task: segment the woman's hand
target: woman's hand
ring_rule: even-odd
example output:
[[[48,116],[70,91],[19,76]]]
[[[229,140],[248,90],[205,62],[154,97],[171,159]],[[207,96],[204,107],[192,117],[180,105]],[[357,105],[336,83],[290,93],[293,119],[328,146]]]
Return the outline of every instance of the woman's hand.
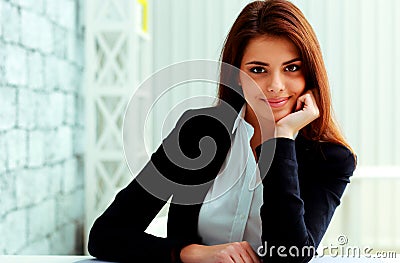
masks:
[[[227,262],[231,263],[235,262],[246,263],[259,263],[261,262],[259,258],[250,245],[246,240],[242,242],[236,242],[210,246],[200,245],[195,244],[189,245],[183,248],[180,253],[181,261],[185,263],[193,263],[197,262],[206,263],[223,263]]]
[[[276,124],[275,131],[275,137],[284,137],[294,139],[295,134],[302,128],[313,121],[319,117],[319,110],[317,106],[315,98],[310,89],[305,94],[301,95],[297,100],[295,112],[292,113],[279,120]]]

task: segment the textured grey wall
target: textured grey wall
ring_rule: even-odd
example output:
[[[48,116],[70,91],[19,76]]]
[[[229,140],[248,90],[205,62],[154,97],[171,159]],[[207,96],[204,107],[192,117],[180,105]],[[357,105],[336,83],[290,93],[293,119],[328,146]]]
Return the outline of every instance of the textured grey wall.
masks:
[[[83,104],[83,51],[82,0],[0,0],[0,238],[0,254],[77,254],[82,252],[82,227],[84,215],[83,166],[82,154],[84,117]]]

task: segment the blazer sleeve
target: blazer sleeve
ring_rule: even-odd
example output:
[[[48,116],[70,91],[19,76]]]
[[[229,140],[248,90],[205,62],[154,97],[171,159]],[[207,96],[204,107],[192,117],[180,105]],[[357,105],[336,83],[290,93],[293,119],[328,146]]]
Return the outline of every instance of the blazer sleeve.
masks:
[[[326,143],[319,155],[315,149],[305,149],[300,156],[296,156],[296,148],[295,141],[287,138],[274,138],[256,147],[256,153],[259,157],[259,168],[262,175],[266,175],[263,179],[263,204],[261,208],[262,227],[263,257],[268,262],[307,262],[311,260],[328,226],[336,208],[340,203],[340,199],[355,168],[355,159],[350,150],[345,147],[331,143]],[[272,162],[268,165],[267,154],[259,154],[263,152],[267,153],[275,145],[275,150]],[[305,253],[301,253],[302,249]]]
[[[113,201],[109,206],[95,221],[90,231],[88,243],[88,250],[91,255],[99,259],[120,262],[174,262],[180,260],[177,254],[183,246],[193,243],[192,240],[165,238],[156,237],[144,232],[150,223],[168,199],[172,193],[165,191],[162,199],[150,193],[140,184],[138,179],[142,179],[157,180],[156,176],[161,174],[165,176],[173,174],[176,176],[182,173],[179,167],[173,166],[164,152],[163,145],[166,141],[172,141],[172,137],[176,135],[178,127],[184,118],[185,114],[179,120],[177,125],[167,138],[163,140],[163,143],[152,156],[149,161],[136,177],[123,189],[118,193]]]

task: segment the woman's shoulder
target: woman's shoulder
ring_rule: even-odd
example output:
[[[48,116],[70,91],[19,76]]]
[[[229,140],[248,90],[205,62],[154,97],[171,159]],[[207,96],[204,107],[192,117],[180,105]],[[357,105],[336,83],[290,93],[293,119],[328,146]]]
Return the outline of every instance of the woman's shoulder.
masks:
[[[217,124],[221,124],[227,127],[233,125],[233,121],[237,116],[237,112],[235,112],[233,108],[228,107],[220,105],[215,106],[204,107],[198,108],[188,109],[182,114],[177,123],[178,127],[180,125],[188,124],[186,126],[194,128],[199,126],[204,128],[209,127],[221,126]]]
[[[184,119],[188,118],[192,118],[198,116],[211,116],[215,115],[218,110],[219,107],[217,106],[208,106],[210,107],[192,108],[188,109],[184,111],[181,118],[185,118]]]

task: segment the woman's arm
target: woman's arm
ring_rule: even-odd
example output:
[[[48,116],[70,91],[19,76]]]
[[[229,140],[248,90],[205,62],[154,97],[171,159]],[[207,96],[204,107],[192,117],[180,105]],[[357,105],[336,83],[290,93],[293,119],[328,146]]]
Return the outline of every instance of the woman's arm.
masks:
[[[161,238],[153,236],[144,232],[149,224],[161,208],[165,202],[150,194],[138,184],[137,180],[134,180],[124,189],[118,193],[115,199],[102,215],[96,220],[91,229],[89,238],[88,249],[90,254],[100,259],[113,261],[124,262],[130,261],[147,262],[155,260],[155,262],[173,262],[174,250],[179,251],[181,247],[192,242],[181,240],[175,240],[168,238]],[[148,165],[140,174],[145,174],[152,171]]]
[[[313,256],[328,226],[336,208],[340,203],[340,199],[355,168],[355,159],[350,150],[343,146],[330,143],[324,143],[308,141],[299,135],[297,148],[293,138],[296,133],[319,116],[319,111],[313,94],[311,89],[298,98],[295,111],[277,122],[275,132],[275,138],[268,139],[256,148],[256,153],[259,160],[258,164],[263,180],[263,204],[261,208],[262,227],[263,255],[270,262],[308,262]]]
[[[263,197],[264,202],[261,208],[262,226],[262,238],[264,249],[263,253],[268,262],[308,262],[314,255],[315,250],[319,244],[328,226],[336,208],[340,203],[340,199],[355,168],[355,163],[353,155],[347,148],[330,143],[321,143],[321,152],[317,151],[314,147],[301,145],[301,156],[296,156],[296,148],[294,140],[286,138],[274,138],[255,148],[258,156],[263,149],[270,149],[272,144],[276,144],[275,154],[271,166],[268,167],[262,156],[259,162],[260,173],[265,176],[263,183],[264,188]],[[297,251],[301,252],[303,248],[307,253],[311,249],[310,253],[292,257]],[[299,169],[303,174],[299,178]],[[277,249],[282,246],[281,250]]]
[[[157,187],[162,176],[172,180],[179,177],[185,170],[172,164],[164,150],[165,143],[172,145],[187,115],[187,111],[178,121],[176,126],[152,156],[151,159],[132,182],[117,194],[114,201],[111,204],[95,221],[90,231],[88,246],[89,253],[94,256],[100,259],[122,262],[130,261],[131,262],[171,262],[178,261],[180,249],[184,246],[193,243],[195,240],[190,240],[156,237],[144,232],[159,211],[172,194],[171,190],[164,186],[163,192],[154,193],[156,196],[143,187],[143,183],[149,183]]]
[[[195,232],[197,221],[193,219],[196,211],[195,204],[200,201],[206,195],[208,188],[203,185],[210,184],[217,174],[225,158],[230,146],[230,134],[226,128],[228,119],[218,116],[225,112],[212,107],[203,109],[186,111],[178,121],[172,132],[164,139],[162,144],[152,155],[150,160],[135,179],[124,189],[119,192],[113,202],[107,209],[95,222],[90,232],[88,247],[90,254],[101,259],[114,261],[157,262],[179,262],[180,251],[185,246],[192,244],[200,243],[199,237]],[[160,238],[144,233],[145,230],[155,216],[172,194],[173,196],[171,203],[168,227],[168,238]],[[183,205],[194,209],[184,209],[191,215],[178,214],[173,205],[181,202],[190,202]],[[202,187],[193,188],[192,185],[202,185]],[[204,129],[204,127],[212,127],[212,129]]]

